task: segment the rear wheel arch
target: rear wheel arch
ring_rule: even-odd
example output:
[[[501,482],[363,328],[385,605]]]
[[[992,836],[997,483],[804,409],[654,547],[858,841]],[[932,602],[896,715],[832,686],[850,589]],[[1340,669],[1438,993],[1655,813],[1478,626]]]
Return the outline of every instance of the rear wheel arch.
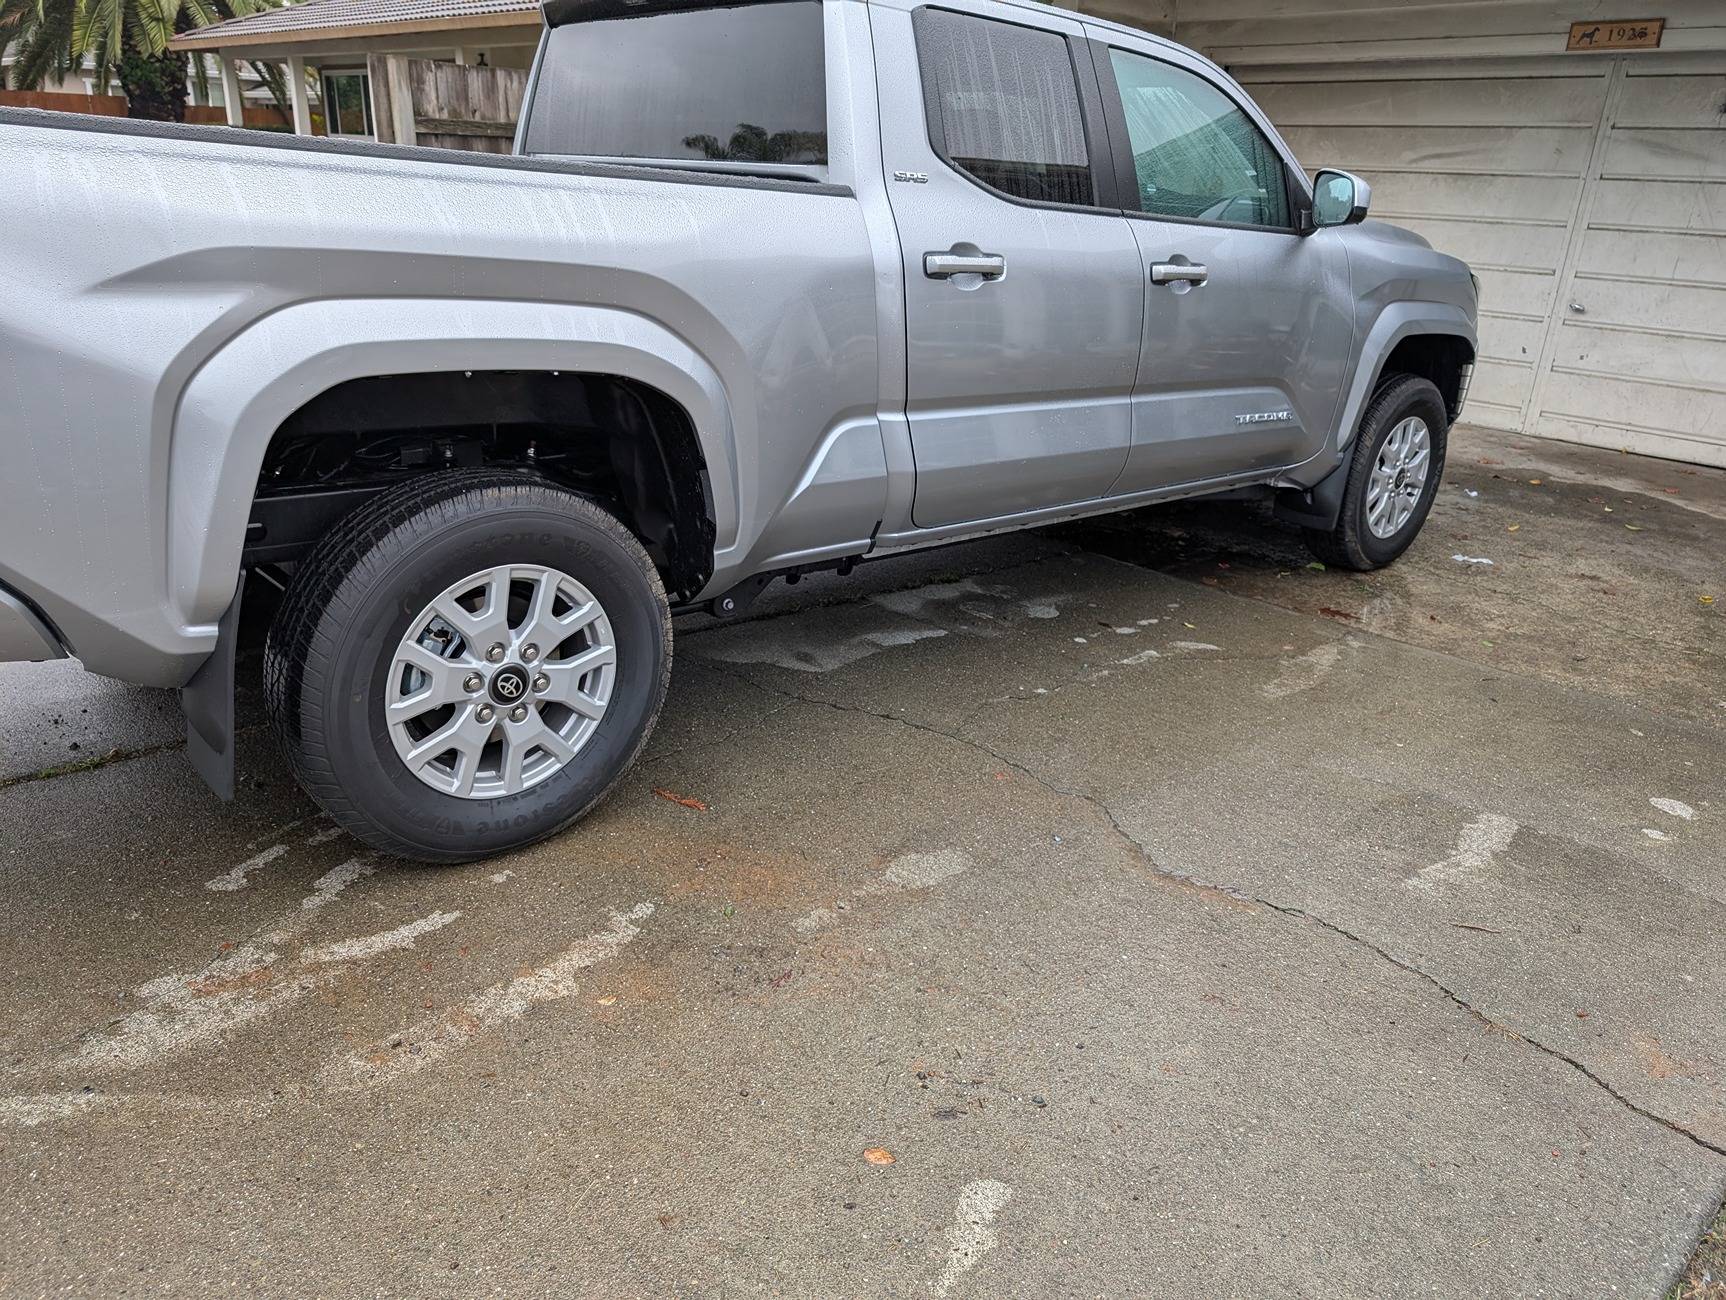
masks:
[[[576,370],[447,370],[357,377],[332,386],[301,405],[276,428],[262,453],[244,554],[250,563],[297,561],[334,523],[378,494],[419,477],[455,468],[526,471],[607,505],[646,548],[674,600],[692,597],[712,576],[715,534],[714,501],[707,459],[690,413],[666,391],[629,376]]]
[[[423,299],[412,302],[339,299],[295,304],[254,321],[205,360],[179,395],[168,448],[167,571],[169,609],[189,634],[209,634],[233,596],[253,500],[267,449],[284,423],[321,395],[350,382],[392,377],[409,384],[419,375],[515,373],[604,375],[627,381],[675,408],[693,435],[705,481],[704,504],[717,547],[733,545],[739,524],[736,431],[727,391],[707,358],[655,320],[619,309],[566,304]]]

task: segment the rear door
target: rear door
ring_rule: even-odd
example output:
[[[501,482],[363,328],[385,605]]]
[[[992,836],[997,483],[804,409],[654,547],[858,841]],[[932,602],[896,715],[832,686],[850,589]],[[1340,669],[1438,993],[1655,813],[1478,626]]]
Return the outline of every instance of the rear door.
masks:
[[[1116,153],[1123,202],[1143,259],[1147,287],[1142,358],[1133,406],[1133,446],[1115,493],[1240,476],[1294,465],[1320,452],[1336,416],[1352,342],[1353,306],[1341,241],[1335,232],[1296,234],[1296,206],[1306,195],[1264,126],[1230,84],[1202,61],[1165,46],[1130,47],[1107,29],[1093,29],[1095,64]]]
[[[881,99],[884,164],[903,255],[908,341],[907,410],[916,463],[914,523],[925,528],[1006,515],[1102,496],[1125,465],[1131,438],[1130,398],[1140,355],[1144,281],[1134,237],[1118,206],[1088,47],[1079,22],[984,2],[965,13],[884,0],[870,5]]]

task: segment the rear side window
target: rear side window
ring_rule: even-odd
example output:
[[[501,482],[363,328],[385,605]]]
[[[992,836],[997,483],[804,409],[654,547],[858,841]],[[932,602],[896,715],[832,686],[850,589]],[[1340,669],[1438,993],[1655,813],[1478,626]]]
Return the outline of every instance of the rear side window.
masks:
[[[1200,77],[1169,64],[1120,49],[1110,49],[1111,60],[1122,103],[1137,183],[1138,207],[1144,212],[1171,217],[1283,228],[1291,226],[1283,160],[1251,118],[1220,89]]]
[[[932,145],[948,162],[988,186],[1018,199],[1089,206],[1095,198],[1077,82],[1066,39],[1055,33],[934,9],[923,9],[916,14],[916,32]]]
[[[821,0],[781,0],[726,8],[705,8],[571,22],[550,30],[530,111],[525,148],[526,153],[638,159],[697,160],[730,163],[823,164],[828,160]]]

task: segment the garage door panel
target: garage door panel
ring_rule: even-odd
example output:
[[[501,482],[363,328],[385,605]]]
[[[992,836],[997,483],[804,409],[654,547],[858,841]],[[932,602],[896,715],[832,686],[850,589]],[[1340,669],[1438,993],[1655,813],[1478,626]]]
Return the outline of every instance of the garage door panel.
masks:
[[[1532,383],[1533,367],[1504,362],[1482,359],[1477,362],[1469,392],[1470,401],[1477,399],[1495,404],[1520,408],[1527,396]]]
[[[1584,128],[1476,128],[1465,131],[1442,127],[1401,127],[1295,126],[1282,133],[1308,169],[1331,165],[1346,166],[1367,176],[1376,168],[1498,174],[1542,173],[1581,176],[1591,148],[1591,132]]]
[[[1654,181],[1606,179],[1598,182],[1591,212],[1591,226],[1603,226],[1673,228],[1726,235],[1726,181]]]
[[[1562,225],[1574,208],[1580,180],[1560,177],[1490,177],[1382,171],[1370,177],[1373,213],[1394,221],[1420,216],[1458,216],[1480,219],[1504,218],[1554,220]]]
[[[1583,305],[1590,323],[1629,326],[1682,333],[1714,335],[1726,334],[1726,288],[1581,278],[1573,287],[1572,298]]]
[[[1502,126],[1519,122],[1528,126],[1594,126],[1604,97],[1605,77],[1597,75],[1589,78],[1491,79],[1424,81],[1386,80],[1337,83],[1252,83],[1250,93],[1278,126],[1356,125],[1364,121],[1383,126]]]
[[[1618,179],[1663,178],[1683,180],[1709,179],[1726,180],[1726,131],[1629,129],[1613,131],[1602,175]]]
[[[1556,415],[1545,415],[1534,421],[1531,431],[1538,436],[1706,465],[1726,467],[1726,444],[1707,438],[1698,438],[1669,431],[1631,428]],[[1469,418],[1474,418],[1471,403]]]
[[[1517,319],[1493,316],[1484,312],[1479,319],[1479,356],[1483,358],[1532,365],[1538,360],[1546,328],[1545,320]]]
[[[1640,381],[1658,381],[1726,395],[1726,338],[1677,336],[1633,330],[1599,328],[1569,319],[1560,328],[1552,363],[1555,373],[1589,374],[1614,379],[1630,376]]]
[[[1635,75],[1634,70],[1627,78],[1614,115],[1616,125],[1622,129],[1649,128],[1668,130],[1678,128],[1718,130],[1721,124],[1722,101],[1726,96],[1726,79],[1718,75]]]
[[[1552,309],[1556,296],[1557,280],[1554,275],[1517,272],[1475,266],[1474,271],[1481,283],[1480,310],[1530,317],[1544,320]]]
[[[1720,441],[1726,426],[1726,395],[1624,378],[1554,373],[1546,388],[1543,415],[1597,425],[1667,432],[1695,439]]]
[[[1712,234],[1670,234],[1591,229],[1585,234],[1577,266],[1578,275],[1599,278],[1645,278],[1660,281],[1684,281],[1726,286],[1726,241]]]
[[[1402,218],[1397,223],[1419,234],[1436,248],[1471,263],[1525,270],[1555,271],[1561,266],[1566,242],[1566,230],[1561,226],[1509,225],[1441,219]]]

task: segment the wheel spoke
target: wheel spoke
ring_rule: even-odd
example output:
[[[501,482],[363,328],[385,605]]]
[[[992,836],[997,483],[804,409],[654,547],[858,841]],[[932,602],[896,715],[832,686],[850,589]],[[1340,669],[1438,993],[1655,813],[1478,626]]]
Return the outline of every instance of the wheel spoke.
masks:
[[[527,754],[539,740],[539,733],[545,729],[534,714],[534,720],[527,723],[508,726],[504,729],[502,771],[501,776],[506,793],[516,793],[524,787],[524,765]]]
[[[427,711],[462,701],[466,696],[461,683],[468,669],[464,663],[444,658],[431,649],[417,642],[409,642],[399,648],[391,676],[392,692],[400,689],[400,674],[403,666],[411,666],[425,676],[426,682],[410,696],[391,698],[385,708],[390,721],[407,721]]]
[[[540,670],[549,680],[548,688],[540,694],[542,699],[563,704],[593,720],[602,716],[606,706],[605,700],[582,691],[579,686],[583,678],[597,669],[616,663],[616,650],[610,646],[596,646],[567,660],[543,665]]]
[[[489,645],[508,640],[508,602],[511,571],[506,565],[486,575],[484,583],[485,601],[478,612],[470,612],[455,597],[471,594],[475,588],[446,593],[433,603],[434,611],[459,632],[468,644],[468,652],[476,659],[483,658]]]
[[[453,749],[465,759],[471,756],[476,763],[493,728],[493,724],[479,723],[474,706],[464,706],[444,725],[417,742],[403,754],[404,761],[416,771]]]

